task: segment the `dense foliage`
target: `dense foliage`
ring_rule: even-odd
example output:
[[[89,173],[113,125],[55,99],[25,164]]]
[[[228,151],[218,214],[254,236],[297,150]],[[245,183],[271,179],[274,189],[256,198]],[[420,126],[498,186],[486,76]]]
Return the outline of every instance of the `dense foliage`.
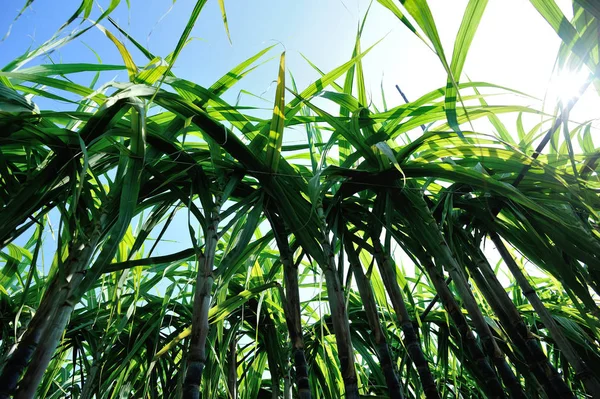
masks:
[[[351,59],[300,91],[285,67],[285,53],[280,55],[273,115],[262,119],[242,104],[228,104],[221,96],[276,49],[270,46],[234,68],[207,88],[178,77],[171,71],[206,1],[198,0],[173,54],[158,59],[108,17],[120,1],[115,1],[98,19],[29,51],[0,70],[0,365],[0,397],[97,398],[127,397],[246,398],[347,398],[370,397],[411,398],[537,398],[600,397],[600,272],[598,151],[590,122],[578,124],[568,120],[577,98],[557,105],[554,115],[520,105],[488,105],[488,95],[514,91],[489,83],[470,81],[460,74],[487,0],[469,0],[452,52],[444,51],[426,0],[379,1],[436,53],[448,76],[439,89],[402,104],[373,105],[367,100],[360,27]],[[598,38],[600,10],[594,1],[574,0],[572,21],[567,20],[552,0],[530,0],[563,41],[557,61],[561,69],[590,71],[584,90],[600,92]],[[124,65],[29,63],[51,49],[66,45],[96,24],[118,48]],[[190,236],[191,248],[168,254],[154,254],[172,228]],[[98,82],[101,71],[127,71],[129,82]],[[115,33],[119,32],[148,59],[133,59]],[[292,129],[303,132],[302,142],[284,146],[282,137]],[[42,252],[50,245],[55,246],[50,270],[40,268]],[[68,23],[89,16],[93,1],[84,1]],[[75,83],[69,76],[87,72],[94,76],[88,86]],[[35,101],[39,98],[62,105],[41,111]],[[539,115],[541,123],[527,128],[522,115]],[[518,116],[514,125],[504,115]]]

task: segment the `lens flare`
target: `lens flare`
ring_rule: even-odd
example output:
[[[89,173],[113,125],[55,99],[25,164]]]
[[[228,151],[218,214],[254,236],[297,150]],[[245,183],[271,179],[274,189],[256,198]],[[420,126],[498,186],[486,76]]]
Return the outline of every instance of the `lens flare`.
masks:
[[[579,91],[586,81],[588,74],[584,71],[563,71],[554,76],[550,83],[549,95],[562,103],[566,103],[574,99],[580,95]]]

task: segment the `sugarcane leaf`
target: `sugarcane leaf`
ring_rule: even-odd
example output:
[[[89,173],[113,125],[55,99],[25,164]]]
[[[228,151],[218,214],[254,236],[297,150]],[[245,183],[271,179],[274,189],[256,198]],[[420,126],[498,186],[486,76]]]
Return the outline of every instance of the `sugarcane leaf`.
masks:
[[[277,86],[272,118],[269,131],[269,135],[267,144],[266,159],[266,164],[275,174],[277,171],[280,157],[283,138],[285,119],[284,109],[285,105],[285,52],[283,52],[280,59],[279,72],[277,80]]]

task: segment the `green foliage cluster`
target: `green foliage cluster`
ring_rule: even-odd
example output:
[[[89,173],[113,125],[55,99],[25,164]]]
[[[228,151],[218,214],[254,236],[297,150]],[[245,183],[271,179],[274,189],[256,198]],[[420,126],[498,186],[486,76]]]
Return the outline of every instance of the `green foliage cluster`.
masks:
[[[326,73],[299,91],[281,53],[272,116],[258,119],[250,108],[226,103],[222,95],[264,61],[274,48],[263,49],[207,87],[177,77],[172,70],[206,1],[198,0],[173,53],[163,60],[150,53],[109,17],[120,1],[113,1],[100,18],[64,37],[59,35],[0,69],[0,397],[89,398],[260,398],[569,398],[600,397],[600,251],[598,158],[591,122],[573,124],[568,115],[578,98],[557,105],[554,115],[519,105],[488,105],[486,93],[515,93],[492,83],[468,81],[460,74],[487,1],[469,0],[450,58],[443,48],[426,0],[378,0],[435,53],[448,75],[442,87],[407,103],[377,107],[367,101],[361,44],[362,23],[350,61]],[[590,71],[582,90],[599,90],[599,9],[594,1],[574,0],[572,21],[567,20],[553,0],[530,0],[563,41],[557,61],[563,69]],[[124,64],[44,64],[27,68],[29,61],[82,35],[94,25],[101,29],[120,51]],[[154,254],[178,214],[185,215],[191,248],[165,255]],[[39,266],[49,230],[57,240],[50,270]],[[98,82],[101,71],[127,70],[129,82]],[[39,110],[35,98],[66,102],[72,110]],[[61,29],[90,14],[93,1],[85,0]],[[148,59],[135,61],[114,33],[119,32]],[[287,146],[282,138],[293,127],[307,136],[301,144]],[[88,86],[73,83],[69,76],[84,72],[96,74]],[[525,129],[523,115],[538,115],[543,122]],[[340,112],[328,112],[314,102],[318,96]],[[505,115],[516,115],[516,126],[507,125]],[[225,5],[220,1],[226,29]]]

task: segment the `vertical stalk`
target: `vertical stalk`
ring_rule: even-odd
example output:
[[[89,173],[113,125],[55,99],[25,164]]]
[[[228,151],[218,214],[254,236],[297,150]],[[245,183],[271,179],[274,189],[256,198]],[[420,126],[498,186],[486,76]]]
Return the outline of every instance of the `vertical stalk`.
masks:
[[[349,266],[354,274],[359,293],[363,303],[370,329],[373,333],[381,368],[385,377],[390,397],[390,399],[403,399],[402,387],[396,374],[385,335],[378,317],[377,307],[372,288],[369,281],[364,274],[358,255],[355,250],[351,239],[346,232],[344,235],[345,247],[348,258]]]
[[[19,389],[15,397],[17,399],[26,399],[33,398],[39,385],[55,351],[59,344],[75,305],[73,301],[65,299],[55,313],[52,322],[47,328],[44,334],[44,339],[37,347],[33,357],[31,363],[19,385]],[[75,277],[71,280],[77,283],[81,281],[81,277],[76,279]]]
[[[516,308],[497,279],[491,267],[480,253],[477,262],[477,269],[472,274],[478,285],[486,287],[486,291],[491,299],[490,304],[495,305],[502,322],[519,349],[526,355],[528,364],[533,373],[542,385],[549,386],[560,394],[561,397],[573,397],[573,394],[552,365],[543,351],[538,340],[537,341],[524,322]]]
[[[298,397],[301,399],[311,399],[311,394],[308,375],[308,368],[303,347],[300,349],[295,349],[293,353],[295,369],[297,389],[298,389]]]
[[[285,293],[283,300],[285,317],[292,346],[292,354],[294,361],[295,373],[299,399],[311,399],[310,389],[308,375],[308,369],[304,352],[304,344],[302,328],[298,276],[298,267],[293,261],[292,255],[284,225],[278,216],[267,210],[266,213],[272,227],[279,251],[280,255],[280,260],[283,266],[284,273]]]
[[[432,375],[427,361],[422,351],[418,338],[411,321],[399,286],[397,281],[395,268],[388,255],[384,253],[381,243],[377,234],[372,234],[372,238],[375,258],[385,287],[392,302],[393,307],[404,334],[404,342],[410,357],[416,366],[425,394],[428,399],[440,399],[437,387]]]
[[[404,200],[406,205],[410,207],[410,212],[403,213],[410,226],[412,234],[420,242],[424,249],[432,254],[437,263],[441,264],[453,280],[459,295],[481,339],[483,348],[494,363],[506,387],[514,398],[522,398],[526,397],[518,380],[506,360],[504,355],[496,343],[492,333],[482,313],[451,250],[444,238],[437,223],[431,213],[421,194],[407,191],[401,195],[400,200]]]
[[[71,298],[72,290],[80,284],[84,276],[83,271],[90,261],[99,240],[99,229],[97,225],[90,237],[90,241],[84,244],[71,244],[68,261],[63,266],[64,272],[58,274],[55,281],[57,289],[55,297],[44,296],[44,300],[50,304],[40,304],[42,312],[39,322],[34,322],[32,328],[40,328],[35,332],[23,343],[27,346],[27,350],[32,350],[32,356],[29,360],[27,370],[20,383],[15,398],[24,399],[33,398],[38,387],[63,334],[78,298]],[[59,279],[62,274],[65,280]]]
[[[82,385],[81,392],[78,399],[85,399],[92,398],[93,394],[93,391],[96,387],[97,375],[101,367],[102,351],[107,349],[103,345],[100,350],[98,348],[92,356],[93,362],[91,367],[87,373],[85,381],[84,382],[82,378]]]
[[[44,301],[48,300],[49,304],[39,306],[43,311],[39,321],[32,326],[39,329],[25,343],[29,346],[23,351],[28,355],[34,347],[31,360],[16,394],[16,398],[31,398],[35,394],[47,367],[66,327],[75,305],[98,278],[99,272],[104,265],[112,260],[120,242],[133,216],[138,197],[140,180],[145,157],[145,114],[140,100],[132,98],[128,100],[135,111],[131,119],[132,134],[130,144],[130,148],[135,157],[129,159],[119,184],[110,195],[107,203],[102,204],[101,209],[91,221],[88,212],[99,211],[89,204],[84,204],[77,194],[71,206],[72,213],[69,217],[78,228],[71,232],[68,259],[59,269],[53,288],[57,293],[56,297],[45,295]],[[108,240],[92,266],[87,269],[96,248],[105,234],[109,234]],[[118,207],[117,217],[110,217]],[[86,271],[90,273],[84,278]],[[26,366],[28,362],[20,362]]]
[[[260,312],[261,318],[256,320],[260,323],[261,334],[267,356],[267,361],[271,379],[271,395],[272,399],[280,399],[280,381],[282,377],[281,371],[283,362],[280,355],[282,353],[279,344],[277,332],[271,316],[269,310],[264,310]]]
[[[228,355],[228,375],[227,379],[228,383],[229,399],[237,399],[237,343],[235,337],[235,331],[230,338],[229,350]]]
[[[330,307],[334,333],[335,334],[341,368],[341,372],[345,387],[345,399],[359,399],[358,386],[357,378],[354,363],[354,352],[351,340],[350,328],[343,290],[336,271],[336,265],[333,251],[329,242],[326,231],[326,223],[322,203],[319,203],[317,207],[317,214],[320,220],[322,233],[321,242],[326,264],[322,266],[325,276],[326,285]]]
[[[284,389],[283,398],[286,399],[292,399],[292,386],[290,373],[290,369],[289,366],[284,376]]]
[[[525,398],[525,395],[521,387],[519,382],[507,362],[504,355],[496,343],[492,333],[470,289],[462,272],[458,269],[456,261],[454,260],[446,243],[442,240],[440,247],[445,255],[446,261],[444,264],[445,268],[453,279],[456,288],[468,313],[481,337],[483,348],[492,359],[502,379],[510,393],[515,398]]]
[[[40,332],[36,332],[32,340],[27,342],[31,346],[35,346],[32,359],[14,397],[24,399],[33,397],[38,387],[65,330],[75,306],[84,294],[95,282],[100,268],[112,259],[131,219],[130,214],[126,212],[119,215],[119,219],[113,227],[109,228],[112,223],[108,216],[109,211],[119,198],[115,196],[108,206],[104,207],[97,221],[88,226],[90,232],[77,239],[70,245],[69,256],[56,278],[55,285],[57,292],[56,297],[50,297],[46,294],[44,301],[48,297],[49,304],[40,306],[44,318],[33,326],[40,328]],[[93,255],[106,231],[110,231],[110,235],[102,250],[91,267],[87,269]]]
[[[483,389],[490,398],[501,398],[505,397],[502,386],[495,372],[477,343],[476,337],[467,322],[466,318],[462,312],[461,308],[455,299],[442,275],[431,260],[419,246],[416,243],[411,250],[426,270],[434,286],[442,304],[450,316],[458,330],[462,341],[470,356],[476,366],[476,370],[481,376],[483,380]]]
[[[567,361],[574,369],[578,378],[580,378],[589,394],[594,398],[600,398],[600,384],[594,374],[580,357],[554,320],[551,314],[540,299],[535,290],[531,285],[524,271],[519,267],[510,253],[497,233],[491,231],[489,235],[507,266],[526,297],[548,330],[555,343],[567,360]],[[490,266],[486,261],[484,265],[480,266],[479,268],[485,276],[489,276]],[[489,284],[496,283],[497,281],[489,281]],[[527,336],[531,336],[531,332],[527,331]],[[524,332],[522,328],[516,330]]]
[[[214,260],[218,238],[217,230],[220,219],[219,211],[220,209],[219,199],[218,198],[212,210],[210,222],[208,223],[205,240],[205,252],[198,255],[198,262],[200,266],[197,275],[194,299],[194,305],[192,317],[192,329],[190,337],[190,346],[187,361],[187,369],[184,381],[183,394],[184,399],[200,399],[200,386],[202,374],[206,360],[206,341],[209,331],[208,314],[210,309],[212,289],[214,280],[213,275]]]
[[[503,326],[507,335],[511,339],[522,356],[524,364],[530,372],[535,378],[541,389],[550,397],[573,397],[569,395],[560,396],[557,390],[550,380],[551,370],[549,369],[544,370],[543,359],[545,359],[545,355],[536,354],[530,350],[530,348],[522,337],[515,329],[526,328],[524,324],[514,323],[508,315],[509,311],[507,306],[503,306],[497,295],[485,279],[479,270],[474,268],[471,272],[471,276]],[[538,348],[541,353],[541,348]]]
[[[13,394],[24,371],[30,363],[36,349],[39,344],[46,329],[50,323],[58,305],[60,302],[58,276],[55,276],[47,289],[37,310],[27,326],[25,331],[13,352],[8,359],[2,370],[0,377],[0,399],[7,399]]]

